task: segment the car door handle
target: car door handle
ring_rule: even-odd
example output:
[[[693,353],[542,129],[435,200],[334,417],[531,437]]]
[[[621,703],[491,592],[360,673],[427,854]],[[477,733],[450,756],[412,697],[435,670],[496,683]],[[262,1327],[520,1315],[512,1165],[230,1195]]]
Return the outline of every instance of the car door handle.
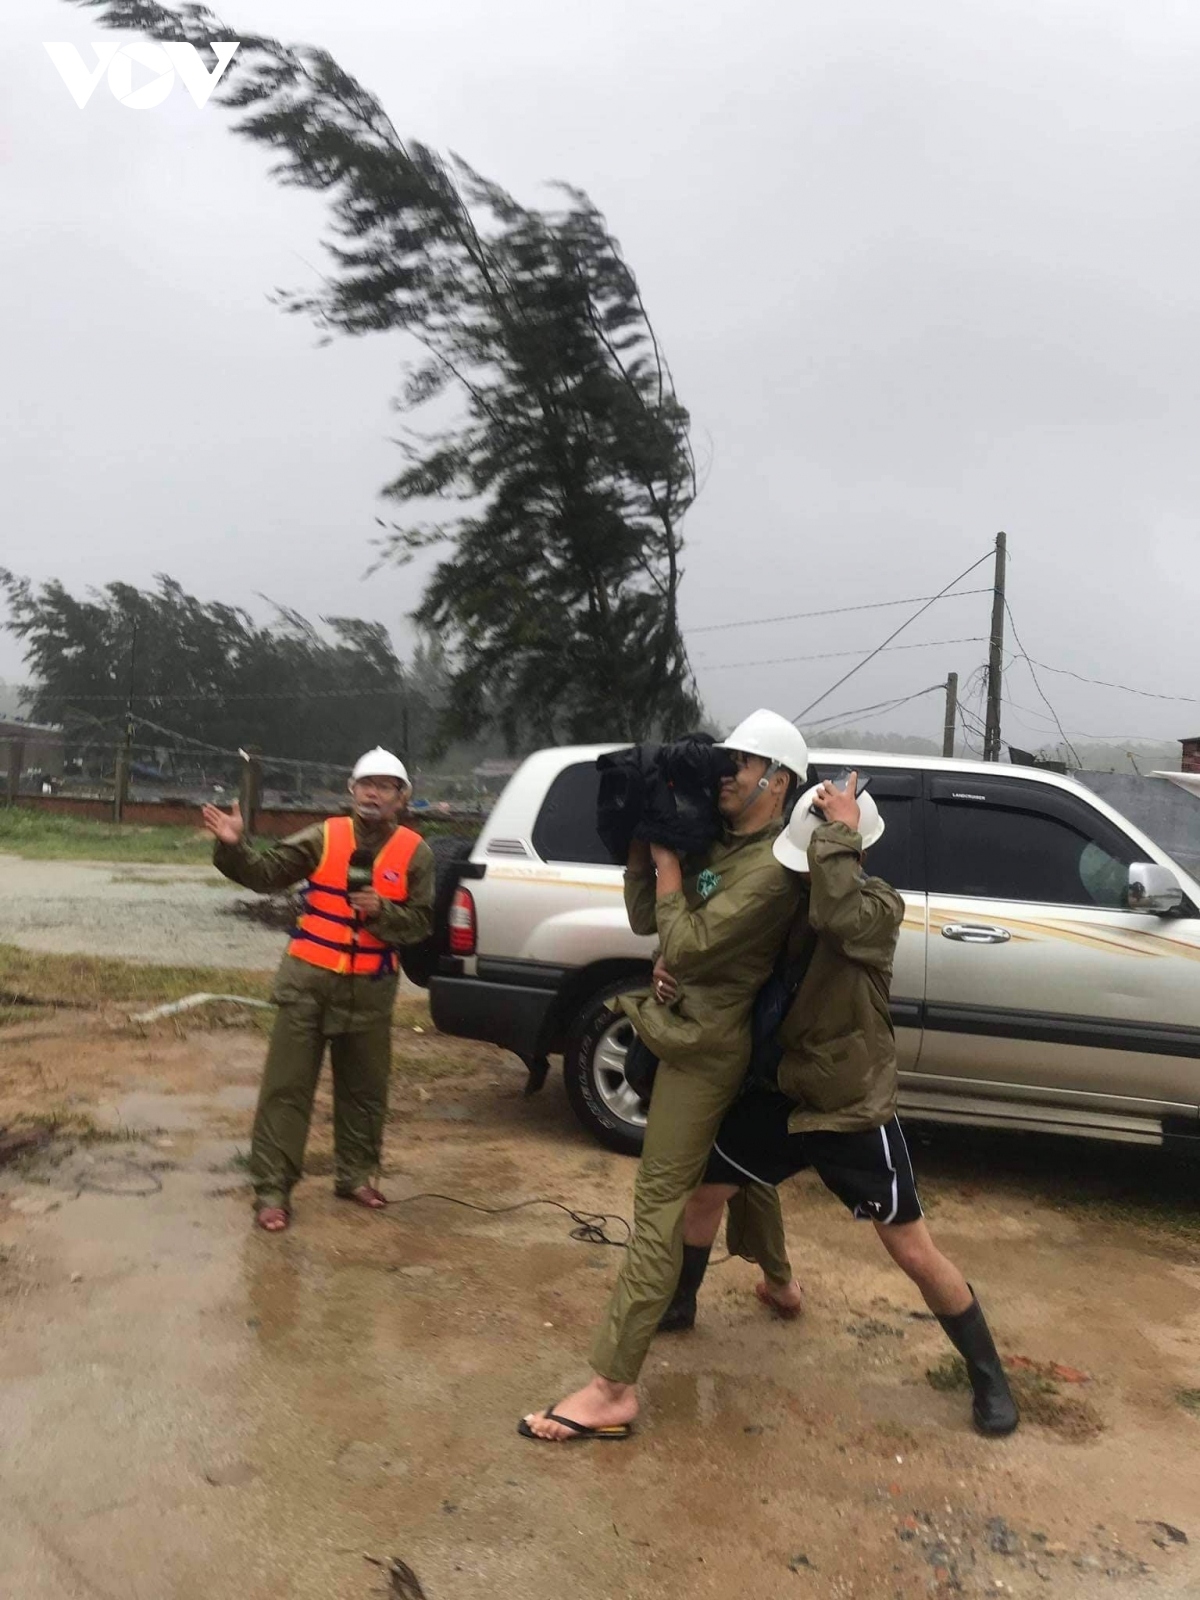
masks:
[[[953,941],[974,944],[1001,944],[1009,942],[1012,936],[1008,929],[993,925],[956,923],[947,925],[942,929],[942,936]]]

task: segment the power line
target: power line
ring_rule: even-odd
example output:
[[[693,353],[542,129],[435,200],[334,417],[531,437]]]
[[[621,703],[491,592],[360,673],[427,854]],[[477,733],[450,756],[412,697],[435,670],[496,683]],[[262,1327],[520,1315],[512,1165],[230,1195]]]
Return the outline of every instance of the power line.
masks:
[[[1012,630],[1014,640],[1030,672],[1031,678],[1037,691],[1050,713],[1069,753],[1073,756],[1077,767],[1082,767],[1082,761],[1068,738],[1056,711],[1043,690],[1032,662],[1025,651],[1017,629],[1011,607],[1005,597],[1004,605]]]
[[[141,717],[134,717],[137,723],[176,740],[185,746],[211,753],[239,759],[246,759],[241,749],[227,749],[194,738]],[[307,767],[329,772],[345,773],[351,771],[349,767],[333,763],[313,761],[290,757],[260,754],[257,758],[265,765],[281,766],[290,768]]]
[[[977,717],[973,719],[977,725],[975,731],[969,727],[966,719],[968,714],[965,708],[960,704],[957,709],[962,729],[964,744],[969,754],[978,759],[982,759],[982,750],[975,748],[971,741],[973,732],[976,737],[981,737],[982,732]]]
[[[992,592],[987,588],[978,588],[951,595],[921,596],[831,608],[764,618],[755,617],[739,621],[730,621],[685,628],[684,632],[690,635],[707,632],[811,619],[887,608],[944,598],[955,598]]]
[[[871,714],[882,714],[893,710],[931,693],[943,690],[945,684],[934,684],[920,691],[901,697],[859,708],[848,709],[808,723],[806,726],[811,730],[817,730],[852,717],[861,717]]]
[[[993,552],[989,550],[935,595],[895,630],[874,650],[820,696],[791,719],[797,723],[826,699],[879,654],[890,646],[894,640],[933,605],[972,572],[992,558]]]
[[[1121,683],[1089,677],[1068,669],[1055,667],[1030,657],[1022,650],[1021,657],[1034,666],[1057,675],[1066,676],[1087,684],[1106,687],[1129,693],[1143,698],[1180,703],[1200,704],[1200,697],[1180,695],[1172,695],[1140,689]]]
[[[731,663],[697,664],[697,668],[710,672],[756,666],[790,664],[813,661],[825,661],[860,655],[859,649],[833,652],[822,652],[785,658],[772,658]],[[986,642],[982,635],[968,638],[931,641],[916,644],[887,646],[876,652],[914,650],[970,643]]]
[[[1125,741],[1158,745],[1164,745],[1175,742],[1152,736],[1145,733],[1130,733],[1098,735],[1091,731],[1075,728],[1066,730],[1071,736],[1102,742],[1112,742],[1117,743]],[[1014,701],[1006,694],[1004,698],[1010,709],[1038,719],[1044,723],[1053,724],[1053,719],[1038,709],[1029,707]],[[1048,730],[1029,728],[1030,732],[1041,734]]]

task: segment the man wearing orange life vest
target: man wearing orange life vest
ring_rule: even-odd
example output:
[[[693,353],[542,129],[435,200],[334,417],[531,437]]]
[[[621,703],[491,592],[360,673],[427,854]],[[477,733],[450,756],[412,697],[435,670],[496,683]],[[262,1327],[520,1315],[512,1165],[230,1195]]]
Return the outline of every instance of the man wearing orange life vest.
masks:
[[[291,1190],[300,1177],[316,1087],[326,1044],[330,1047],[334,1100],[335,1193],[373,1210],[387,1204],[371,1180],[379,1170],[391,1060],[391,1016],[398,983],[398,949],[420,943],[431,933],[435,875],[433,856],[419,834],[399,822],[411,790],[406,769],[396,756],[378,747],[359,759],[350,781],[353,817],[334,817],[263,849],[248,845],[238,805],[228,814],[211,805],[203,808],[204,827],[215,837],[213,863],[226,877],[259,893],[279,892],[307,879],[301,914],[277,974],[272,996],[278,1007],[255,1115],[250,1160],[258,1226],[279,1233],[289,1226]]]

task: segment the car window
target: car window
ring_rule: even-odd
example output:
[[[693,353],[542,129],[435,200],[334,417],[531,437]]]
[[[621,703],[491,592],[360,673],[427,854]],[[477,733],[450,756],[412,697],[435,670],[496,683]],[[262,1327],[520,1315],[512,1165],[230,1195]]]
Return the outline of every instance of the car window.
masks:
[[[867,874],[879,877],[898,890],[918,890],[921,886],[914,832],[921,781],[916,775],[892,770],[871,771],[865,767],[860,776],[870,776],[870,792],[875,800],[885,825],[884,836],[868,851],[864,864]],[[834,776],[837,769],[827,765],[817,767],[818,774],[822,779]]]
[[[1116,908],[1125,907],[1128,865],[1139,858],[1135,847],[1113,829],[1102,829],[1102,841],[1064,817],[1051,816],[1028,809],[979,802],[968,804],[936,803],[930,885],[932,892],[997,899]]]
[[[881,878],[897,890],[913,889],[917,886],[912,868],[912,830],[916,802],[911,799],[880,794],[875,797],[885,828],[884,835],[867,853],[864,859],[864,869],[868,874]]]
[[[612,865],[612,857],[596,833],[596,816],[599,773],[593,760],[574,764],[563,769],[551,783],[534,827],[532,842],[537,853],[544,861]]]

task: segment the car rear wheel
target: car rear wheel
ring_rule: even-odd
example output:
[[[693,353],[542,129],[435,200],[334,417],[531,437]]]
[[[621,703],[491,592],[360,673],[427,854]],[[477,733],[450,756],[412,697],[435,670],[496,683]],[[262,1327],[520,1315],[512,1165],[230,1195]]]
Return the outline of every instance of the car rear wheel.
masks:
[[[647,1106],[626,1081],[624,1069],[625,1056],[634,1036],[632,1025],[622,1013],[610,1010],[607,1000],[638,985],[628,980],[610,985],[596,994],[581,1009],[569,1033],[564,1054],[564,1077],[568,1098],[582,1125],[606,1146],[621,1153],[636,1155],[642,1150]]]

